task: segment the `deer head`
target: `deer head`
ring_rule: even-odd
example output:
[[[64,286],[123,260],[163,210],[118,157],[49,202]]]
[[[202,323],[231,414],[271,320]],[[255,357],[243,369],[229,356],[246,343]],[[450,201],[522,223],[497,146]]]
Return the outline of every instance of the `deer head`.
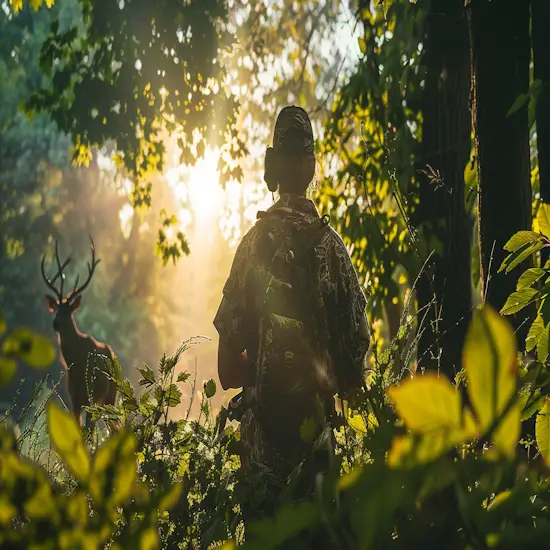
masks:
[[[46,294],[46,301],[49,311],[56,313],[53,323],[53,327],[56,332],[60,332],[71,327],[73,323],[73,315],[80,307],[82,300],[82,293],[90,283],[96,267],[100,260],[95,258],[95,247],[92,238],[90,237],[91,244],[92,260],[88,265],[88,276],[83,285],[78,286],[79,278],[77,275],[73,289],[66,298],[64,295],[64,288],[65,276],[63,271],[71,261],[71,255],[61,264],[58,249],[58,244],[55,240],[55,257],[58,269],[57,274],[51,279],[47,277],[44,269],[45,257],[42,257],[41,266],[41,273],[45,282],[55,295]],[[61,281],[59,290],[54,284],[58,277]]]

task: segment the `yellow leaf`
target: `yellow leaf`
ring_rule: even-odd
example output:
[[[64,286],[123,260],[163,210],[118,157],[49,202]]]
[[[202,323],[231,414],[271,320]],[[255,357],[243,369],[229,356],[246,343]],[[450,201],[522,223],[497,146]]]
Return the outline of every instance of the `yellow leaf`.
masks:
[[[137,462],[135,451],[136,445],[136,440],[134,435],[126,431],[122,430],[105,441],[95,454],[90,479],[90,493],[96,502],[103,502],[107,500],[114,506],[121,505],[128,500],[135,486]],[[112,473],[112,481],[107,474],[110,469]]]
[[[220,548],[220,550],[236,550],[237,547],[235,541],[231,540],[232,541],[227,541],[223,543],[223,544]]]
[[[350,409],[348,416],[348,422],[351,427],[359,434],[366,434],[367,431],[367,427],[363,417],[359,412],[354,414]]]
[[[46,338],[30,329],[23,327],[14,330],[7,336],[3,344],[3,353],[6,355],[16,355],[23,361],[32,367],[39,368],[49,367],[55,359],[56,355],[56,350],[52,343]]]
[[[23,5],[23,0],[10,0],[11,5],[15,13],[17,13],[22,9]]]
[[[488,512],[489,511],[497,507],[511,496],[511,491],[509,490],[505,490],[495,496],[493,500],[491,501],[487,507]]]
[[[434,373],[430,372],[405,381],[397,386],[389,387],[388,396],[394,403],[397,413],[404,421],[407,428],[416,433],[424,433],[436,430],[461,427],[462,421],[461,398],[459,393],[445,377],[439,377]]]
[[[6,357],[0,356],[0,386],[5,385],[10,383],[14,376],[17,369],[17,362],[13,359],[8,358]]]
[[[85,448],[80,428],[72,414],[62,410],[59,406],[51,401],[48,406],[48,424],[50,440],[54,448],[75,478],[82,482],[86,481],[90,472],[90,458]]]
[[[0,310],[0,336],[2,336],[5,332],[7,329],[7,324],[5,318]]]
[[[541,203],[538,210],[536,220],[538,223],[539,232],[543,234],[545,237],[550,238],[550,205],[544,204],[546,203]]]
[[[515,338],[510,324],[490,307],[486,307],[475,313],[467,334],[463,355],[463,363],[468,379],[468,392],[482,431],[489,429],[502,414],[515,394],[517,382],[517,352]],[[505,436],[500,429],[495,432],[494,442],[507,455],[513,448],[511,443],[510,436],[519,432],[516,424],[521,420],[515,411],[511,411],[504,422],[510,435]]]
[[[183,488],[183,482],[178,482],[173,484],[168,492],[164,494],[159,504],[159,510],[163,511],[171,509],[177,502],[181,495]]]
[[[149,527],[141,534],[140,541],[139,550],[155,550],[160,547],[158,535],[157,531],[153,527]]]
[[[0,525],[6,525],[10,523],[13,518],[17,515],[17,510],[9,500],[7,496],[0,498]]]
[[[345,490],[355,484],[359,478],[362,472],[362,467],[353,467],[350,471],[345,473],[341,475],[337,483],[337,490]]]
[[[544,403],[537,416],[535,430],[536,440],[539,451],[544,460],[546,465],[550,467],[550,398],[544,398]]]
[[[38,11],[38,10],[42,4],[42,0],[29,0],[29,4],[31,7],[35,12]]]

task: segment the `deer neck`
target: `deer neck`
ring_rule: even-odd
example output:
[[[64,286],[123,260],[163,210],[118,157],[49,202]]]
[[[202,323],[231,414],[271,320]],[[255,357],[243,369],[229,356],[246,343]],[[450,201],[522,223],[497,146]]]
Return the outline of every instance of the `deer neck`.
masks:
[[[68,327],[64,328],[58,332],[58,338],[63,356],[66,358],[72,355],[74,351],[74,347],[77,342],[85,335],[80,332],[77,326],[75,321],[74,316],[71,316],[71,322]]]

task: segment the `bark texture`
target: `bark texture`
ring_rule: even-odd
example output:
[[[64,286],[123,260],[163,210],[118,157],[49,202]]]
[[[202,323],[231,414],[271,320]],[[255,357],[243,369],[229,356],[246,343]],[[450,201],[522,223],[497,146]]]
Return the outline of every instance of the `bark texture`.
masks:
[[[420,367],[439,368],[452,378],[460,368],[463,342],[471,311],[471,261],[470,230],[464,202],[464,170],[470,154],[471,117],[469,107],[470,58],[468,23],[463,0],[432,0],[426,23],[426,80],[423,111],[424,118],[419,188],[420,201],[418,212],[422,238],[427,244],[427,251],[431,256],[424,275],[420,278],[417,290],[420,318],[424,320],[420,327],[418,357]]]
[[[473,79],[472,83],[473,101],[473,112],[479,180],[478,211],[482,282],[483,294],[486,302],[500,310],[507,298],[515,289],[518,278],[523,270],[518,268],[508,273],[496,273],[507,254],[503,248],[508,239],[518,231],[532,228],[528,115],[527,106],[507,117],[508,111],[519,95],[527,92],[529,85],[529,66],[530,52],[529,29],[529,0],[501,0],[497,2],[486,0],[472,0],[469,5]],[[526,335],[526,327],[521,328],[521,317],[516,317],[513,321],[521,337]]]

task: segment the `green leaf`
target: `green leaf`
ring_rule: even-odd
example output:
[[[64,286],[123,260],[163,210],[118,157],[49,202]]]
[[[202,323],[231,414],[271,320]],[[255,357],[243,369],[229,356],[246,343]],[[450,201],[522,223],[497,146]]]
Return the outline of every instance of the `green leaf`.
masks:
[[[528,104],[530,96],[529,93],[519,94],[519,95],[514,102],[508,111],[506,115],[508,117],[516,113],[522,108]]]
[[[538,210],[536,220],[537,220],[540,232],[547,238],[550,238],[550,204],[541,203]]]
[[[1,336],[6,332],[7,328],[7,323],[4,316],[2,312],[0,310],[0,336]]]
[[[190,378],[191,374],[187,372],[184,371],[179,373],[176,381],[179,383],[183,383],[187,381]]]
[[[359,41],[359,46],[360,50],[363,55],[366,53],[366,41],[364,37],[359,37],[358,43]]]
[[[511,315],[516,313],[521,310],[534,300],[539,293],[538,289],[528,288],[524,288],[520,290],[512,293],[508,298],[500,313],[503,315]]]
[[[532,244],[536,242],[541,240],[541,235],[533,231],[519,231],[512,236],[507,242],[504,247],[504,249],[510,252],[515,252],[519,248],[527,244]]]
[[[529,330],[526,340],[526,344],[525,348],[526,352],[528,352],[535,348],[539,341],[545,328],[544,322],[542,316],[538,315],[535,320],[532,324]]]
[[[522,247],[513,252],[504,260],[499,269],[498,274],[504,270],[508,273],[520,264],[530,256],[535,253],[539,251],[544,246],[544,242],[540,240],[536,242]]]
[[[165,395],[165,401],[168,407],[175,407],[179,405],[181,401],[182,394],[180,390],[174,382],[167,388]]]
[[[81,432],[79,427],[73,415],[68,412],[62,410],[59,406],[52,402],[48,404],[48,426],[50,439],[54,448],[76,479],[83,483],[87,481],[90,471],[90,458],[85,448]]]
[[[515,336],[509,323],[490,307],[486,306],[481,310],[476,311],[468,330],[463,353],[463,361],[468,379],[468,393],[482,430],[487,430],[502,416],[510,401],[515,396],[517,381],[517,353]],[[517,404],[508,413],[494,433],[493,440],[498,450],[507,455],[513,454],[520,432],[520,408]]]
[[[13,378],[16,372],[17,368],[17,363],[15,359],[0,356],[0,386],[9,384]]]
[[[144,367],[138,369],[141,374],[143,378],[138,383],[140,386],[145,385],[151,385],[155,383],[155,374],[153,370],[147,365],[142,366]]]
[[[550,398],[545,398],[544,404],[537,416],[535,428],[535,433],[537,445],[542,456],[547,466],[550,466]]]
[[[549,351],[550,329],[550,322],[544,329],[540,336],[540,337],[537,343],[537,357],[540,362],[543,363],[545,362],[548,356]]]
[[[303,421],[300,427],[300,435],[301,439],[304,443],[308,444],[313,442],[315,438],[317,429],[317,423],[314,417],[306,417]]]
[[[204,391],[206,398],[210,399],[211,398],[215,395],[216,391],[216,384],[214,380],[210,378],[204,385]]]
[[[137,474],[135,461],[136,439],[133,434],[122,429],[104,442],[95,455],[92,467],[92,473],[90,477],[90,494],[97,503],[107,502],[114,507],[121,505],[128,501],[134,488]]]
[[[6,355],[15,355],[30,366],[37,368],[45,368],[50,366],[56,358],[56,350],[52,343],[46,338],[30,329],[23,327],[14,330],[5,338],[3,345],[3,353]]]
[[[536,282],[538,281],[547,274],[547,270],[540,268],[530,268],[525,271],[520,277],[517,284],[517,290],[532,286]]]

